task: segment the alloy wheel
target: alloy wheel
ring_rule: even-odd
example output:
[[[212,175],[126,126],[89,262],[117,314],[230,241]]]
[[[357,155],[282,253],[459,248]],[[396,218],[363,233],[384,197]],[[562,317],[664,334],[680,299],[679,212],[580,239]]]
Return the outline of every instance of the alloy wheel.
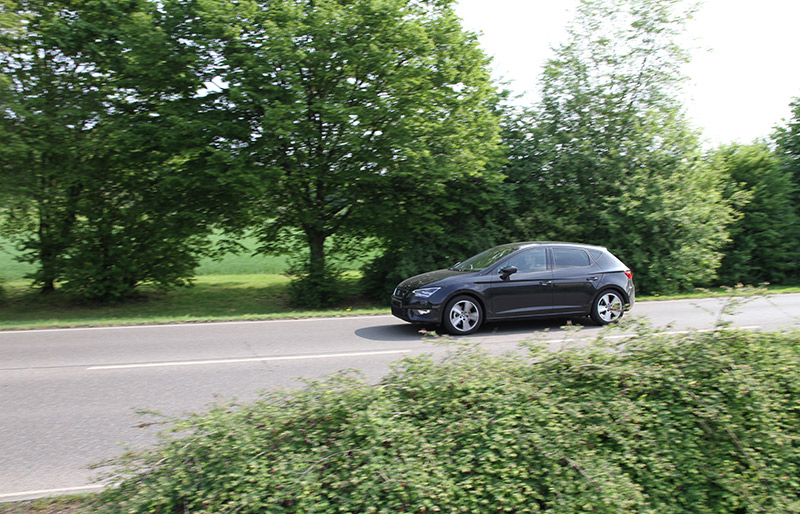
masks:
[[[599,319],[604,323],[610,323],[615,321],[622,317],[624,310],[624,306],[620,297],[616,293],[608,292],[599,297],[596,304],[596,312]]]
[[[451,326],[459,332],[466,333],[471,331],[476,328],[480,321],[480,309],[472,301],[464,299],[457,302],[452,306],[449,312],[449,318]]]

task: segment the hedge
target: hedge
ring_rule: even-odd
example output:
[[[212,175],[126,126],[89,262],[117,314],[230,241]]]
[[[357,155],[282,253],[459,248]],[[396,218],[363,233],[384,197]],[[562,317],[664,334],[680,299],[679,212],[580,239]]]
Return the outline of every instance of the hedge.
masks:
[[[579,349],[545,353],[537,343],[526,344],[516,353],[496,357],[470,345],[459,345],[444,358],[412,357],[399,361],[381,382],[373,386],[348,373],[309,383],[301,390],[270,393],[248,405],[218,404],[208,412],[177,421],[155,449],[123,457],[114,486],[101,495],[102,511],[112,513],[432,513],[546,512],[551,513],[798,513],[800,504],[800,333],[755,333],[727,330],[670,337],[644,333],[617,343],[599,341]]]

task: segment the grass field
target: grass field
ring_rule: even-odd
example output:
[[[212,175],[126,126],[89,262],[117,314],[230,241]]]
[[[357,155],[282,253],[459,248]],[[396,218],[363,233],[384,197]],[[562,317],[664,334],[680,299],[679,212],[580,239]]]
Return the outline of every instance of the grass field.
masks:
[[[196,270],[198,276],[215,275],[279,274],[286,273],[289,265],[287,256],[278,256],[253,255],[253,249],[257,246],[254,238],[241,241],[246,250],[238,254],[226,254],[222,259],[214,260],[207,258],[202,259],[200,265]],[[24,280],[25,275],[34,271],[33,264],[22,263],[16,260],[19,253],[6,241],[0,238],[0,282],[12,282]]]

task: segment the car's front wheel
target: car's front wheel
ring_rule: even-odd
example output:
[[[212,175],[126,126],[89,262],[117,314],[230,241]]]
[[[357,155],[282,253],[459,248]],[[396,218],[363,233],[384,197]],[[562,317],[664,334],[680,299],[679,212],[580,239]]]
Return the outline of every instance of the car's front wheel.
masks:
[[[619,294],[612,290],[608,290],[601,292],[595,299],[592,306],[591,317],[594,322],[599,325],[606,325],[610,323],[618,321],[623,315],[624,311],[624,302]]]
[[[454,298],[448,302],[444,312],[443,323],[446,330],[450,333],[456,335],[465,335],[473,333],[478,330],[483,321],[483,312],[481,306],[473,297],[462,295]]]

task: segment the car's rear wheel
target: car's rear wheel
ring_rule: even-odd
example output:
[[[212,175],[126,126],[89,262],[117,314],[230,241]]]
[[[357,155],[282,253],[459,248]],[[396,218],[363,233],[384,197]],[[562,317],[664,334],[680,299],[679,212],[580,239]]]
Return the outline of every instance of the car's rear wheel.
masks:
[[[483,312],[479,303],[473,297],[462,295],[454,298],[448,303],[444,311],[443,322],[445,329],[450,333],[456,335],[465,335],[473,333],[479,329],[483,321]]]
[[[610,323],[618,321],[623,315],[624,311],[624,302],[619,294],[612,290],[605,290],[596,297],[592,305],[591,317],[594,322],[599,325],[606,325]]]

